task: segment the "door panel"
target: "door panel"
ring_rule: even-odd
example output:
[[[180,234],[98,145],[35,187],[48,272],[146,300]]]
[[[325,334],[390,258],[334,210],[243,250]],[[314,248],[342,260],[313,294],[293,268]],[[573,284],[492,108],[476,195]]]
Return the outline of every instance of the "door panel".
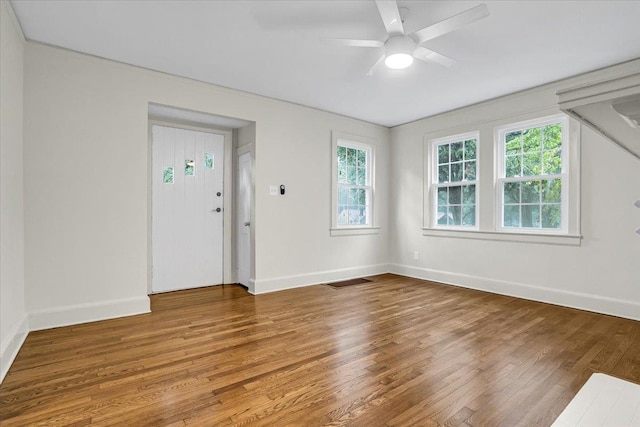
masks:
[[[223,239],[223,210],[224,205],[223,182],[224,135],[157,125],[152,125],[152,253],[153,265],[152,292],[159,292],[213,285],[222,283]],[[173,168],[172,178],[170,172],[169,168]]]
[[[238,191],[236,223],[237,227],[236,233],[237,239],[236,243],[237,253],[237,279],[240,284],[249,287],[251,259],[250,241],[251,217],[251,153],[247,152],[242,154],[238,157],[238,169],[237,173]]]

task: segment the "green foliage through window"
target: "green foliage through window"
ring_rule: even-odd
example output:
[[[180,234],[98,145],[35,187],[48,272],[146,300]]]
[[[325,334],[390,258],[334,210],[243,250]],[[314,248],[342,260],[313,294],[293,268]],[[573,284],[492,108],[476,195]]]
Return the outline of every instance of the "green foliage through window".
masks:
[[[437,152],[437,180],[436,189],[437,206],[436,221],[438,225],[449,226],[475,226],[476,220],[476,192],[477,160],[477,139],[471,138],[456,141],[438,144],[436,148]]]
[[[185,176],[195,176],[195,161],[193,160],[185,160]]]
[[[214,157],[213,153],[205,153],[205,157],[204,161],[205,169],[210,169],[210,170],[214,169]]]
[[[562,123],[554,123],[505,133],[503,142],[504,178],[502,183],[503,205],[503,226],[517,228],[538,228],[557,229],[561,228],[562,208],[562,179],[560,175],[563,171],[562,152]]]
[[[506,133],[504,143],[505,169],[505,177],[520,177],[559,174],[562,170],[562,126],[559,122],[554,124]]]
[[[437,146],[438,156],[438,183],[456,182],[464,180],[473,182],[476,178],[476,168],[477,156],[476,151],[477,139],[470,139],[449,143],[441,144]]]
[[[369,160],[370,150],[357,148],[346,146],[338,145],[337,149],[338,212],[337,211],[338,225],[342,226],[349,225],[369,225],[370,196],[371,191],[370,182]]]
[[[172,167],[165,167],[163,173],[163,183],[168,184],[173,184],[174,182],[174,168]]]

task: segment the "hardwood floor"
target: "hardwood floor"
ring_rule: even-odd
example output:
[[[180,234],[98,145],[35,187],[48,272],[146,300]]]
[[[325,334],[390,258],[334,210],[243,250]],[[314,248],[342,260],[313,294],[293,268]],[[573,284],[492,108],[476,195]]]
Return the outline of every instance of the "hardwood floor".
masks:
[[[337,289],[322,285],[251,297],[241,286],[228,285],[152,296],[152,313],[148,314],[30,333],[0,390],[0,425],[5,426],[25,425],[224,426],[414,426],[549,426],[594,371],[640,383],[640,322],[623,319],[391,275],[373,276],[374,282]]]

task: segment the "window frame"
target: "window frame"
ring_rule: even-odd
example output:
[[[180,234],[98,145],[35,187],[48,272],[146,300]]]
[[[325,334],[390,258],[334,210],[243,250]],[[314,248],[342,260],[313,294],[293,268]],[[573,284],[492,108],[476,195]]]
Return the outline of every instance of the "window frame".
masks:
[[[432,229],[470,231],[479,229],[480,195],[479,189],[480,187],[480,135],[478,130],[469,132],[432,139],[428,142],[430,154],[429,165],[430,169],[429,180],[429,204],[430,218],[429,223]],[[476,154],[475,158],[476,166],[475,180],[471,181],[463,180],[444,183],[439,183],[439,173],[438,168],[439,164],[438,147],[442,145],[469,140],[474,138],[476,142]],[[460,186],[475,185],[475,217],[473,226],[465,225],[448,225],[438,224],[438,189],[444,187]]]
[[[567,235],[569,231],[569,212],[571,208],[569,199],[570,191],[570,172],[571,168],[569,152],[570,148],[570,126],[569,117],[564,114],[551,115],[494,127],[495,149],[495,156],[496,160],[495,167],[495,230],[499,232],[541,235]],[[561,228],[527,227],[510,227],[504,226],[504,211],[503,207],[504,197],[504,185],[508,182],[523,182],[547,180],[551,179],[561,179]],[[560,173],[513,177],[506,177],[505,137],[508,133],[542,127],[560,122],[562,129],[561,154],[562,165]]]
[[[333,131],[332,136],[331,152],[332,166],[331,171],[332,175],[331,206],[331,226],[330,231],[332,236],[345,235],[368,234],[378,233],[380,228],[375,225],[375,212],[374,208],[375,200],[375,141],[369,138]],[[354,187],[366,189],[368,194],[367,214],[368,220],[367,224],[338,224],[339,187],[345,185],[338,182],[338,147],[343,147],[367,151],[367,160],[366,164],[367,180],[368,184],[363,186],[357,185]],[[347,184],[350,188],[354,186]]]

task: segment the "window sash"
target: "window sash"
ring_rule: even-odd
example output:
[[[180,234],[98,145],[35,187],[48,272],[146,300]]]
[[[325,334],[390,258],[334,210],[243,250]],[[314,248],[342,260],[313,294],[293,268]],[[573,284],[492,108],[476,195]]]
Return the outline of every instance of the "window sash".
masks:
[[[496,129],[497,136],[496,146],[497,152],[496,205],[496,229],[500,231],[515,231],[542,234],[566,234],[568,230],[568,212],[569,208],[568,175],[568,119],[562,115],[553,116],[507,125]],[[553,124],[560,124],[562,128],[560,151],[561,149],[561,173],[506,177],[506,135],[510,133],[544,127]],[[538,203],[523,203],[521,199],[518,203],[505,203],[505,184],[548,180],[560,180],[561,186],[561,198],[559,203],[544,203],[540,199]],[[505,206],[520,206],[520,224],[522,224],[522,206],[539,206],[541,210],[545,205],[559,205],[561,210],[560,217],[560,228],[554,228],[542,227],[542,218],[540,213],[539,227],[505,226]],[[520,156],[526,155],[528,152],[519,151]],[[548,152],[541,147],[540,153]]]
[[[432,223],[434,228],[449,228],[472,229],[477,229],[479,213],[478,208],[478,180],[472,181],[458,181],[450,183],[437,183],[432,186],[432,190],[433,194],[432,199]],[[461,213],[460,220],[460,224],[439,224],[440,208],[443,207],[460,207]],[[440,205],[439,200],[439,190],[443,188],[450,188],[452,187],[461,187],[461,191],[459,203],[449,203],[449,200],[445,205]],[[463,215],[465,206],[473,206],[474,211],[473,224],[464,224]],[[474,203],[464,203],[464,187],[468,187],[470,186],[474,186]]]
[[[450,136],[436,139],[431,141],[431,158],[429,163],[432,170],[431,177],[431,201],[430,205],[431,215],[431,226],[434,228],[455,229],[472,230],[478,229],[479,225],[479,171],[480,167],[479,144],[480,139],[478,132],[471,132],[463,134]],[[473,224],[464,225],[461,217],[460,225],[454,224],[439,224],[439,215],[438,190],[441,188],[460,187],[470,186],[475,185],[474,203],[466,206],[474,205],[474,215]],[[463,157],[455,161],[452,161],[450,154],[447,162],[440,163],[439,152],[439,148],[444,145],[449,145],[450,149],[453,144],[462,142],[475,139],[475,156],[472,158],[466,158],[466,150],[463,151]],[[439,182],[439,167],[441,166],[457,164],[464,165],[469,162],[475,162],[475,179],[471,180],[464,179],[466,173],[464,170],[460,172],[462,179],[453,181]],[[446,204],[447,207],[454,206],[464,206],[461,194],[460,204]]]
[[[339,183],[337,197],[338,197],[337,206],[337,212],[333,213],[337,216],[337,227],[367,227],[371,226],[371,201],[372,187],[368,185],[363,186],[361,185],[355,185]],[[364,204],[360,203],[348,203],[350,202],[343,203],[340,199],[341,190],[364,190],[365,198]],[[365,214],[364,223],[351,222],[352,209],[348,208],[364,209]],[[341,214],[346,216],[346,223],[342,217],[341,219]],[[343,213],[346,208],[346,214]]]
[[[365,147],[358,144],[350,144],[341,142],[337,144],[336,151],[336,156],[338,163],[340,158],[337,152],[342,148],[360,151],[364,152],[366,157],[365,166],[364,164],[365,175],[364,186],[371,186],[371,155],[372,151],[370,147]],[[338,166],[337,173],[337,183],[341,185],[364,185],[362,184],[354,184],[346,182],[341,182],[339,177],[340,169]],[[358,169],[363,169],[363,167],[358,165],[357,161],[355,166],[350,168],[355,168],[357,173]],[[345,170],[348,176],[349,165],[345,165]]]
[[[566,174],[568,170],[568,120],[566,116],[562,115],[555,115],[553,116],[521,122],[499,127],[495,129],[497,136],[497,163],[496,167],[498,179],[502,179],[506,178],[506,160],[507,156],[505,152],[505,143],[506,135],[513,132],[521,131],[525,131],[536,128],[540,128],[548,125],[560,123],[562,127],[562,142],[560,147],[562,163],[561,174]],[[530,152],[520,152],[520,154],[527,154]],[[525,177],[527,178],[532,177],[533,175]],[[508,177],[512,179],[517,177]]]
[[[334,153],[336,161],[334,176],[335,180],[334,189],[336,192],[334,199],[335,207],[332,213],[334,223],[336,228],[371,228],[373,225],[373,157],[374,153],[373,146],[366,144],[340,138],[336,138],[334,146]],[[363,151],[366,153],[366,161],[364,166],[365,174],[364,185],[360,183],[349,183],[340,181],[339,152],[341,148]],[[364,190],[365,194],[365,203],[341,203],[340,196],[342,190]],[[364,224],[351,222],[351,212],[350,206],[355,208],[364,212]],[[346,222],[340,217],[343,207],[346,207],[347,212],[341,215],[346,215]],[[356,169],[362,169],[364,168],[356,163]]]

